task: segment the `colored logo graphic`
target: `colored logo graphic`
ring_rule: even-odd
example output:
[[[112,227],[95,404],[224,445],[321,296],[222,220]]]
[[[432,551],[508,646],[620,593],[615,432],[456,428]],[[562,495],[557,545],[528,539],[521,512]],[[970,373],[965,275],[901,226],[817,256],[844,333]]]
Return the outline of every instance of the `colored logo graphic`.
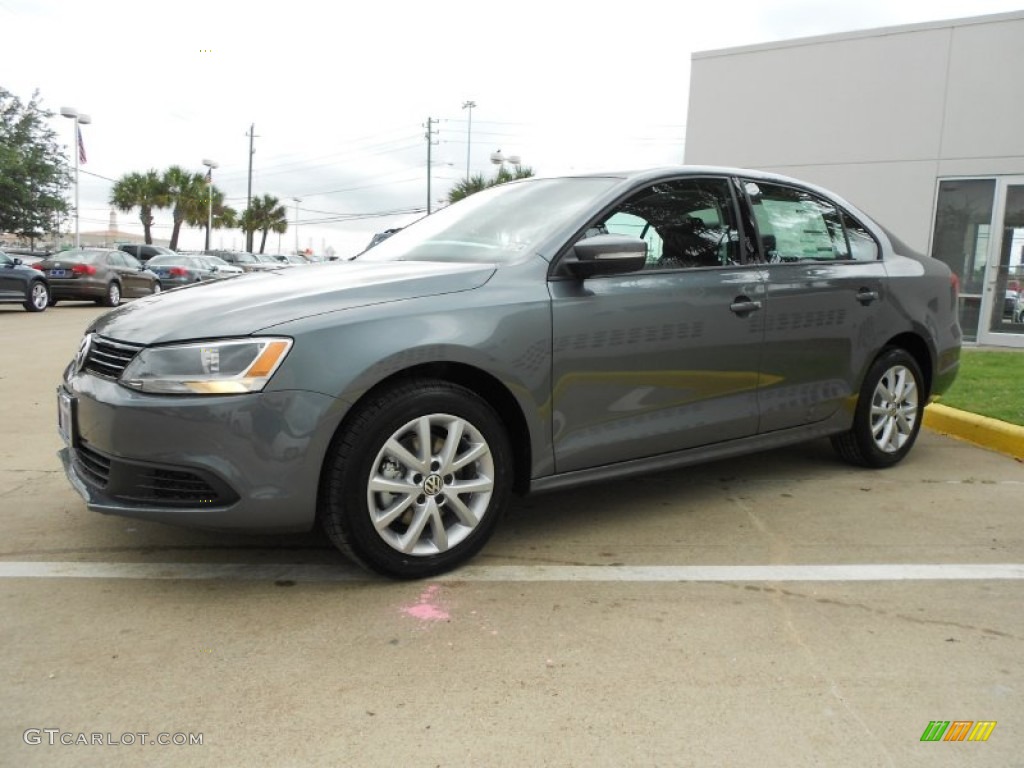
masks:
[[[930,721],[919,741],[987,741],[996,725],[997,721]]]

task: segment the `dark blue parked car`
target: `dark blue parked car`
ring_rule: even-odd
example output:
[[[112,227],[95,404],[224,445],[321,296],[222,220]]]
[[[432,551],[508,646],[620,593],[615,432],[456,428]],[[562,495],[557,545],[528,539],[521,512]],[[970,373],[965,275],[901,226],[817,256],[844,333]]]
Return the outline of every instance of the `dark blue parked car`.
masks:
[[[21,303],[29,312],[41,312],[47,308],[50,298],[50,290],[48,282],[44,274],[38,270],[23,264],[21,260],[0,251],[0,303]]]

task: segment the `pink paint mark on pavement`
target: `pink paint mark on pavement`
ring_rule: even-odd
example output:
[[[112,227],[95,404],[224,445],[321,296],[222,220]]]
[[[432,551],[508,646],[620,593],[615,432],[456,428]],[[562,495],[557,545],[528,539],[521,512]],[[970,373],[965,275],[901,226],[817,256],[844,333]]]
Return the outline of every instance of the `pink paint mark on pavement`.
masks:
[[[430,585],[420,596],[417,602],[410,606],[406,606],[401,609],[404,614],[422,621],[446,621],[450,619],[450,614],[439,605],[440,593],[440,585]]]

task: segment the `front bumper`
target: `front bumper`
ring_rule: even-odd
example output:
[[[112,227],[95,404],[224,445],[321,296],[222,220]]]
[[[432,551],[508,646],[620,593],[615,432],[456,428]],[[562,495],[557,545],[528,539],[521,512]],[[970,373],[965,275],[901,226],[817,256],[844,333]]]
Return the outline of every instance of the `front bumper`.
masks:
[[[308,531],[315,523],[319,478],[324,456],[345,409],[339,401],[321,394],[295,390],[226,396],[155,396],[131,391],[106,378],[84,372],[72,375],[61,388],[74,400],[70,444],[59,452],[68,479],[90,509],[102,513],[198,528],[271,532]]]

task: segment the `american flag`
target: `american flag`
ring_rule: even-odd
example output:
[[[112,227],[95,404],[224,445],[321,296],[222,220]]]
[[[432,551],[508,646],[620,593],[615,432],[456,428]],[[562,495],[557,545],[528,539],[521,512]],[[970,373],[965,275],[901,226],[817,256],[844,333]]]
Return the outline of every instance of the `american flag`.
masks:
[[[76,126],[77,132],[78,150],[80,163],[85,164],[87,161],[86,153],[80,127]]]

